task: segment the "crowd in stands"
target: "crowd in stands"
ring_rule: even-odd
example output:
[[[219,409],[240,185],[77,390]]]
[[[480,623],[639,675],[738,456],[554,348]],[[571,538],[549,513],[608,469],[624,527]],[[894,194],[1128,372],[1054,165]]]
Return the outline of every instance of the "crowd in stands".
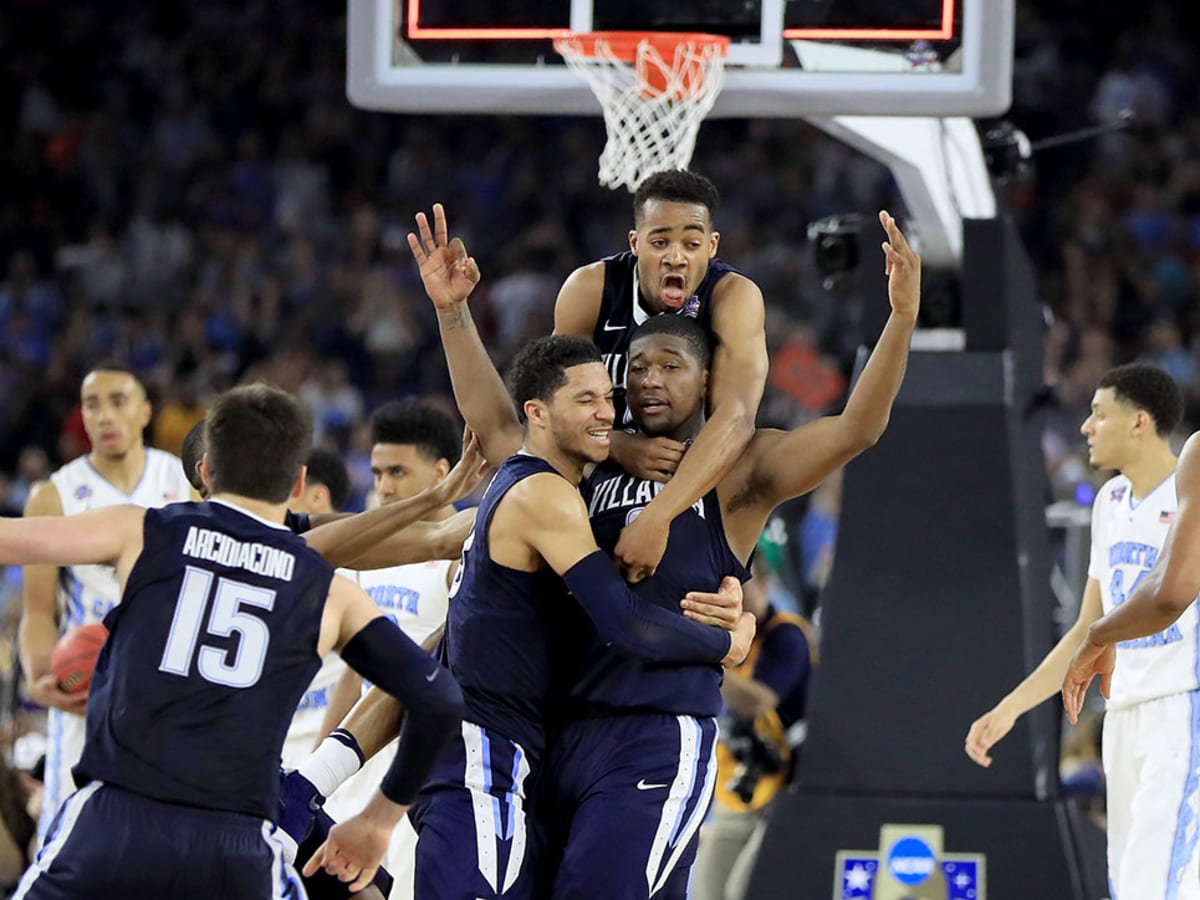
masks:
[[[501,366],[527,338],[549,332],[556,289],[573,267],[624,248],[631,217],[628,195],[599,188],[594,174],[605,131],[599,117],[393,116],[356,111],[345,99],[345,0],[280,0],[81,4],[55,0],[15,0],[0,17],[0,199],[0,512],[18,515],[32,483],[87,448],[78,407],[79,376],[101,358],[130,364],[150,388],[156,407],[150,443],[173,452],[216,391],[246,380],[266,379],[297,393],[314,409],[319,442],[344,454],[354,480],[351,509],[364,505],[370,486],[366,414],[387,399],[416,393],[452,403],[433,316],[405,242],[414,212],[443,201],[481,265],[484,280],[474,305]],[[1066,498],[1090,478],[1078,431],[1098,376],[1116,362],[1138,359],[1164,366],[1188,392],[1187,432],[1200,422],[1200,74],[1197,12],[1163,0],[1127,5],[1057,0],[1020,3],[1012,123],[1034,139],[1133,117],[1133,128],[1034,155],[1031,167],[996,185],[1019,224],[1039,276],[1040,300],[1052,315],[1046,342],[1048,494]],[[806,224],[834,213],[904,209],[889,171],[797,120],[706,122],[691,166],[721,187],[721,254],[764,288],[773,368],[759,421],[792,426],[840,403],[859,338],[852,305],[825,288],[807,244]],[[800,507],[788,524],[797,563],[816,582],[827,568],[838,502],[835,489]],[[882,277],[867,302],[886,302]]]

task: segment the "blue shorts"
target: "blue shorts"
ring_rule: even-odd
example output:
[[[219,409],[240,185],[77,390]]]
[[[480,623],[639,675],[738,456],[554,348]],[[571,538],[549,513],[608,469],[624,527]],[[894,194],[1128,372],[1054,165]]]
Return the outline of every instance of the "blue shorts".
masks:
[[[712,800],[716,775],[715,748],[718,730],[715,720],[655,713],[630,713],[572,721],[555,737],[548,755],[537,800],[548,830],[544,879],[552,879],[554,900],[685,900],[700,829]]]
[[[25,872],[13,900],[109,900],[120,897],[156,897],[177,900],[264,900],[303,900],[305,895],[294,870],[283,861],[281,844],[274,838],[275,825],[253,816],[187,807],[159,801],[95,781],[70,796],[60,810],[33,865]]]
[[[538,841],[526,811],[526,785],[531,772],[528,756],[520,746],[465,720],[460,735],[452,739],[408,814],[419,837],[416,847],[414,896],[442,900],[531,900],[535,895],[534,880]]]

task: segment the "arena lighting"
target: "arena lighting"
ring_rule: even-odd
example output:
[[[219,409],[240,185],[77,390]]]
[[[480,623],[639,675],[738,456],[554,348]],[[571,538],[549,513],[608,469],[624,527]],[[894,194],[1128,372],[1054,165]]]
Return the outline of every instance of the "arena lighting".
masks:
[[[878,41],[948,40],[954,37],[953,23],[957,9],[957,0],[943,0],[940,28],[835,28],[813,27],[783,29],[784,39]],[[407,0],[407,12],[405,18],[405,39],[410,40],[551,40],[571,34],[570,28],[552,27],[484,28],[466,27],[422,27],[421,22],[421,0]]]

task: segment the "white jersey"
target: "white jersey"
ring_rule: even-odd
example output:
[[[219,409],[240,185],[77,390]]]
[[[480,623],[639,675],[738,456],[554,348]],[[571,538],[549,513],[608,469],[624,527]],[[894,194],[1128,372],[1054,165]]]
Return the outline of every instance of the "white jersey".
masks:
[[[125,503],[153,509],[190,498],[190,489],[179,457],[147,447],[145,467],[141,478],[132,493],[127,494],[113,485],[96,471],[87,456],[72,461],[51,475],[50,479],[59,494],[64,516]],[[57,808],[76,788],[69,770],[81,759],[86,726],[83,717],[53,709],[48,713],[46,768],[42,812],[39,824],[39,838],[43,837]],[[100,622],[120,600],[120,591],[114,567],[98,565],[80,565],[61,569],[58,595],[62,633],[81,625]]]
[[[451,561],[430,561],[358,573],[359,584],[385,614],[415,642],[422,643],[445,622],[449,602],[448,577]],[[361,770],[340,786],[326,802],[325,807],[333,818],[340,821],[361,811],[381,782],[395,754],[396,739],[365,763]],[[412,869],[415,863],[415,833],[406,820],[394,830],[383,864],[396,881],[389,900],[412,897]]]
[[[1098,580],[1105,614],[1123,602],[1156,563],[1177,508],[1174,472],[1142,500],[1134,502],[1130,481],[1122,475],[1109,480],[1099,491],[1093,507],[1089,576]],[[1119,709],[1145,701],[1195,690],[1200,686],[1197,652],[1197,610],[1194,602],[1176,622],[1160,633],[1119,643],[1108,708]]]

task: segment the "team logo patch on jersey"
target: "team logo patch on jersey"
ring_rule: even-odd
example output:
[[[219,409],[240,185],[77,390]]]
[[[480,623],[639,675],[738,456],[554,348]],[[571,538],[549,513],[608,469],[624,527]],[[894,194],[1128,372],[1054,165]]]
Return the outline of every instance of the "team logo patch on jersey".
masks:
[[[75,489],[74,494],[75,499],[81,501],[91,497],[93,493],[92,487],[86,484],[82,484]]]
[[[1175,515],[1174,511],[1165,510],[1160,512],[1158,520],[1159,524],[1172,524]]]
[[[629,525],[641,515],[645,507],[637,507],[630,510],[627,514],[625,524]]]
[[[697,318],[700,310],[701,301],[699,297],[695,295],[691,297],[678,313],[686,317]]]
[[[1111,501],[1116,502],[1121,501],[1125,493],[1126,487],[1122,486],[1113,489],[1110,496]]]

